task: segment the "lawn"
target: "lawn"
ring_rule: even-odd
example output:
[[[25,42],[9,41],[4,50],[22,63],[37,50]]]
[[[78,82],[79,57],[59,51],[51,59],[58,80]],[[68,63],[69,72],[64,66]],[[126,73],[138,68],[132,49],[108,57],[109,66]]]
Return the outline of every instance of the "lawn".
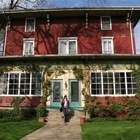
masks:
[[[25,121],[27,120],[19,120],[21,121],[17,120],[13,121],[14,120],[9,121],[11,120],[0,120],[0,140],[18,140],[27,134],[43,126],[44,125],[46,124],[44,123],[40,123],[36,120],[31,120],[29,121],[30,120]]]
[[[89,122],[82,124],[81,123],[82,130],[82,134],[83,140],[140,140],[140,121],[112,121],[108,121],[104,122]]]

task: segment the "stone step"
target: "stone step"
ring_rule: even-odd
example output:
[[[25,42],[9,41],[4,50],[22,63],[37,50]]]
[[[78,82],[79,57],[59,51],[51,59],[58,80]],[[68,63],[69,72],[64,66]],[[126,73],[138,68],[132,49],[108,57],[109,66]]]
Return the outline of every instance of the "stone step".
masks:
[[[64,122],[64,118],[63,113],[58,110],[49,110],[47,118],[46,118],[48,123],[51,124],[58,124],[58,125],[63,123]],[[82,111],[70,110],[68,114],[69,122],[70,123],[79,124],[80,120],[80,116],[83,116],[84,114]]]

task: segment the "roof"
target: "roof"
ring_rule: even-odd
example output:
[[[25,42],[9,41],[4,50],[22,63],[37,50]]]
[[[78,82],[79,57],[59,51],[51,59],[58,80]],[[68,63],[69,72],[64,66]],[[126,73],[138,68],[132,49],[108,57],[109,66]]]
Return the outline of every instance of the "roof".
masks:
[[[138,55],[133,55],[129,54],[125,55],[121,54],[85,54],[81,55],[82,54],[78,55],[62,55],[64,56],[60,55],[44,55],[28,56],[0,56],[1,65],[3,63],[16,62],[16,63],[21,62],[47,62],[52,61],[56,62],[63,61],[73,61],[71,60],[77,61],[75,60],[80,61],[90,61],[95,62],[93,61],[98,61],[111,62],[109,61],[117,62],[121,62],[125,61],[129,63],[136,62],[140,62],[140,57],[139,53]]]
[[[40,9],[36,9],[18,10],[1,10],[0,13],[0,22],[6,20],[6,18],[9,14],[10,18],[18,19],[16,18],[30,18],[34,17],[37,18],[46,17],[49,12],[50,17],[60,17],[81,16],[85,16],[85,13],[88,13],[89,16],[127,16],[129,12],[129,16],[135,24],[135,26],[140,18],[140,7],[75,7],[73,8],[56,8]]]

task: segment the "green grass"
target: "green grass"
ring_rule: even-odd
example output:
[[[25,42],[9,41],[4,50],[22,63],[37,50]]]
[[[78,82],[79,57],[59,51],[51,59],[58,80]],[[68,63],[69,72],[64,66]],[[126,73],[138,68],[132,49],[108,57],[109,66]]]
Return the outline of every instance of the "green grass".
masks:
[[[140,140],[140,121],[115,121],[109,122],[111,121],[107,121],[105,122],[92,122],[81,124],[82,130],[82,134],[83,140]]]
[[[12,121],[8,120],[0,120],[0,140],[18,140],[29,133],[32,132],[37,129],[45,125],[45,123],[40,123],[36,120],[16,120],[18,121],[14,120],[16,121],[10,120]]]

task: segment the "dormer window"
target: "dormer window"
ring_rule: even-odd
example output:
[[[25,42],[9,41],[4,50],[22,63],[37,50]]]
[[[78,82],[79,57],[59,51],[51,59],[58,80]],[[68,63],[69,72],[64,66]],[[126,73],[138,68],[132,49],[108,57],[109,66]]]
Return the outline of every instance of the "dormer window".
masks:
[[[101,17],[101,29],[104,30],[111,30],[112,29],[111,24],[111,17],[105,16],[106,17]]]
[[[36,39],[32,38],[30,38],[22,40],[24,41],[23,48],[23,55],[25,56],[34,55],[34,40]]]
[[[77,54],[77,38],[75,37],[60,37],[59,40],[59,44],[58,49],[59,47],[58,53],[62,55],[63,55]]]
[[[28,18],[30,19],[26,19],[25,24],[25,31],[35,31],[35,19],[33,18]]]
[[[113,37],[102,37],[102,53],[105,54],[113,54],[114,52],[113,39]]]

